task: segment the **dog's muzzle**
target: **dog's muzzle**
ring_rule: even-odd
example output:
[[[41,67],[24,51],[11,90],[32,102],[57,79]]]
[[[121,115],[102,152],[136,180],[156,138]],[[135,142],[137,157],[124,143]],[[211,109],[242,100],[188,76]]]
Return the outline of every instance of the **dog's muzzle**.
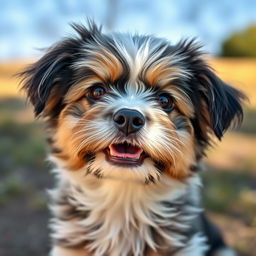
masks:
[[[131,144],[127,141],[120,143],[116,143],[110,144],[104,151],[106,158],[106,160],[112,164],[123,166],[131,165],[136,166],[141,165],[144,159],[147,155],[139,145]],[[115,126],[121,133],[127,137],[131,134],[137,133],[145,124],[145,116],[135,109],[122,108],[113,114],[113,121]]]

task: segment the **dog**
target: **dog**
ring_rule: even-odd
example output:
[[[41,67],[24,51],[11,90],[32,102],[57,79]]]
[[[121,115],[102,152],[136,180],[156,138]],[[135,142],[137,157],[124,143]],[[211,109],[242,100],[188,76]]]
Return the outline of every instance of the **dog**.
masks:
[[[171,256],[236,255],[226,246],[218,229],[204,215],[200,201],[201,195],[200,164],[206,150],[214,137],[221,139],[225,131],[232,125],[241,123],[243,116],[242,104],[245,98],[244,94],[221,80],[206,62],[200,45],[194,40],[183,40],[176,44],[172,44],[164,39],[146,35],[134,35],[118,33],[106,34],[92,21],[86,26],[79,24],[72,24],[77,34],[52,46],[44,56],[21,73],[23,80],[23,88],[34,107],[35,115],[44,119],[47,125],[48,139],[51,149],[50,160],[55,166],[54,172],[57,179],[57,187],[50,192],[51,198],[50,208],[53,215],[50,225],[53,244],[50,256]]]

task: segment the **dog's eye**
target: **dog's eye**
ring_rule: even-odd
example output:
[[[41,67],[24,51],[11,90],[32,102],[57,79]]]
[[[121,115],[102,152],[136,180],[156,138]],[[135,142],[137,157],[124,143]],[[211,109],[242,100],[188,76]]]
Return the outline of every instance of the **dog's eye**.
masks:
[[[98,100],[106,93],[106,89],[102,86],[100,85],[97,85],[93,86],[90,90],[89,96],[94,100]]]
[[[166,111],[168,112],[172,110],[174,106],[174,102],[172,96],[167,93],[164,92],[164,93],[159,94],[158,97],[158,102],[161,107]]]

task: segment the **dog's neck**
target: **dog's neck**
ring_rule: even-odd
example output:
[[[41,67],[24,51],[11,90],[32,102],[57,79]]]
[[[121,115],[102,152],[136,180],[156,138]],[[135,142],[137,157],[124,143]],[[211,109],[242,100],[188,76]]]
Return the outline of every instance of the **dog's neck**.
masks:
[[[96,253],[95,255],[133,255],[141,255],[142,251],[158,249],[163,244],[170,244],[174,249],[181,248],[186,242],[188,231],[189,233],[191,219],[198,213],[197,203],[193,200],[198,197],[193,193],[197,193],[197,189],[200,182],[198,177],[192,177],[183,182],[178,181],[164,175],[160,179],[156,184],[144,184],[140,182],[109,179],[100,179],[90,175],[86,176],[80,171],[74,172],[62,169],[56,171],[59,177],[60,182],[58,188],[52,192],[53,201],[52,210],[55,217],[52,222],[53,236],[57,243],[64,246],[85,246]]]

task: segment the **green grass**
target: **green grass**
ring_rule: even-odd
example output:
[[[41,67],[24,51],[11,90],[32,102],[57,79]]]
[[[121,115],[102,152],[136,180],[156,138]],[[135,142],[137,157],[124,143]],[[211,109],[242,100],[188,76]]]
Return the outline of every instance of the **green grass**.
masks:
[[[5,98],[0,100],[0,104],[1,116],[4,110],[8,111],[8,113],[15,111],[18,111],[27,108],[27,105],[24,100],[17,98]]]
[[[24,100],[12,98],[9,98],[0,100],[0,168],[1,172],[0,187],[0,205],[5,205],[9,203],[14,199],[23,197],[28,198],[27,192],[34,190],[32,181],[26,179],[36,179],[31,175],[38,170],[46,170],[45,158],[47,150],[42,123],[33,120],[29,121],[30,120],[27,115],[28,112],[27,105]],[[46,204],[42,197],[34,194],[31,200],[31,208],[44,208]],[[29,173],[30,169],[33,173]]]
[[[42,210],[47,209],[47,198],[46,193],[40,192],[36,192],[38,193],[34,194],[33,199],[32,197],[29,203],[29,207],[34,211],[38,211]]]
[[[17,123],[12,120],[5,120],[0,123],[0,141],[1,139],[0,147],[0,161],[4,166],[8,164],[8,169],[17,167],[23,165],[27,165],[41,167],[43,166],[43,162],[46,154],[46,145],[43,135],[42,128],[40,124],[23,124]]]
[[[238,129],[236,130],[239,132],[251,134],[256,134],[256,110],[254,109],[247,109],[245,112],[244,118],[242,126]]]
[[[1,181],[0,184],[0,205],[2,205],[6,203],[10,200],[25,193],[26,189],[26,187],[24,183],[19,176],[13,175],[10,176],[6,179]]]
[[[255,225],[256,219],[255,220],[256,212],[256,186],[255,175],[250,173],[246,171],[239,171],[233,172],[229,170],[223,170],[221,171],[213,170],[203,174],[203,183],[205,188],[202,192],[203,196],[203,203],[205,207],[213,212],[242,217],[248,225]]]
[[[36,167],[35,169],[43,168],[46,151],[46,146],[42,124],[42,123],[31,121],[32,122],[27,121],[21,122],[27,119],[27,106],[24,100],[12,98],[9,98],[0,100],[0,159],[1,171],[5,173],[17,168],[24,167]],[[17,121],[17,115],[20,118]]]

